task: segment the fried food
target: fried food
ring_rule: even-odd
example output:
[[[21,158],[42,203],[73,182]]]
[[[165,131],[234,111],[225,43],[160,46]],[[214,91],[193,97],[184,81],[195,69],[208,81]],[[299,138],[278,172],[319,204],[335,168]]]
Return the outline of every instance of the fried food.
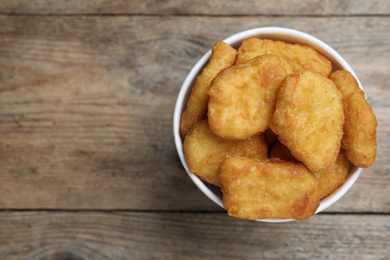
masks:
[[[212,48],[212,52],[210,60],[208,64],[197,78],[194,86],[193,86],[191,95],[188,101],[186,110],[182,115],[180,126],[180,133],[182,137],[185,137],[194,125],[197,122],[201,120],[206,118],[207,114],[207,106],[209,97],[206,93],[206,89],[209,87],[211,82],[214,78],[220,71],[233,65],[236,59],[237,51],[228,44],[222,41],[214,44]]]
[[[327,196],[332,193],[345,182],[345,180],[349,172],[350,165],[349,161],[345,155],[345,153],[342,148],[334,165],[330,167],[320,171],[314,173],[319,182],[319,195],[321,199]],[[288,148],[279,142],[277,142],[272,148],[269,153],[269,158],[278,158],[284,161],[298,162],[292,155]]]
[[[317,178],[319,182],[319,194],[321,199],[327,196],[332,193],[345,182],[345,180],[349,172],[350,165],[349,161],[345,155],[344,151],[341,148],[341,150],[334,165],[324,170],[314,173]]]
[[[252,220],[259,219],[277,218],[284,219],[306,219],[313,215],[319,206],[320,201],[318,193],[318,182],[316,178],[304,165],[291,162],[285,162],[275,158],[268,161],[260,161],[238,156],[233,156],[228,158],[223,162],[218,170],[218,174],[221,180],[221,186],[223,194],[223,204],[229,215],[241,218],[247,218]]]
[[[183,138],[184,155],[190,171],[195,174],[202,180],[221,188],[223,204],[230,216],[249,219],[307,219],[315,213],[320,204],[320,200],[333,193],[346,181],[352,163],[360,167],[369,167],[374,163],[376,154],[376,134],[377,122],[375,116],[355,78],[348,71],[337,71],[331,74],[332,68],[331,62],[310,46],[263,39],[252,38],[243,42],[237,51],[225,43],[219,42],[214,45],[209,63],[197,78],[180,123],[180,133]]]
[[[257,135],[243,141],[234,141],[224,140],[213,133],[209,128],[207,120],[204,120],[197,122],[192,130],[185,139],[184,144],[184,152],[185,158],[191,172],[197,175],[199,178],[217,186],[220,186],[220,181],[217,174],[217,169],[225,158],[230,155],[239,155],[256,158],[260,160],[267,159],[267,155],[268,149],[266,144],[262,135]]]
[[[282,144],[286,145],[296,159],[303,163],[313,172],[317,172],[333,165],[336,160],[340,150],[341,140],[343,134],[344,114],[342,102],[342,95],[335,85],[333,81],[313,71],[303,71],[298,74],[288,75],[279,90],[275,111],[270,126]]]
[[[276,41],[265,39],[252,38],[242,42],[242,43],[238,50],[238,54],[236,64],[243,63],[257,56],[268,54],[273,54],[288,57],[293,64],[295,73],[297,73],[303,70],[313,70],[327,77],[330,75],[332,68],[331,62],[321,54],[311,47],[306,45],[286,43],[282,41]]]
[[[372,109],[366,99],[363,91],[359,88],[359,84],[351,73],[347,71],[337,71],[332,73],[330,77],[334,82],[343,95],[343,104],[345,116],[344,133],[341,144],[343,149],[345,149],[348,158],[355,166],[367,168],[375,163],[376,151],[377,144],[376,135],[377,121]]]
[[[291,64],[284,57],[273,55],[264,55],[251,60],[246,63],[233,66],[220,72],[212,82],[210,87],[207,91],[210,97],[208,107],[208,118],[210,126],[213,132],[224,139],[235,140],[244,140],[256,134],[263,132],[267,129],[275,108],[275,101],[278,90],[284,78],[289,74],[293,72]]]

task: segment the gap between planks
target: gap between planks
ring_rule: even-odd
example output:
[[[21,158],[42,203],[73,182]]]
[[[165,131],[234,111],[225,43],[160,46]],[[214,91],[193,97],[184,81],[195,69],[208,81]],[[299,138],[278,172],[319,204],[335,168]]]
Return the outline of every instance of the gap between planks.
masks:
[[[78,213],[76,212],[83,213],[131,213],[154,214],[206,214],[213,215],[217,214],[224,215],[228,214],[222,210],[220,211],[199,211],[193,210],[195,211],[187,210],[141,210],[133,209],[135,210],[127,209],[46,209],[42,208],[32,209],[16,209],[2,208],[0,210],[0,214],[4,212],[36,212],[59,213]],[[350,216],[362,215],[385,216],[390,215],[390,213],[386,212],[322,212],[316,215],[352,215]]]
[[[383,17],[383,18],[390,17],[390,14],[367,14],[363,13],[351,14],[290,14],[248,14],[205,14],[167,13],[146,13],[142,14],[138,13],[18,13],[0,12],[0,16],[15,16],[38,17],[103,17],[169,17],[207,17],[230,18],[239,18],[262,17],[282,17],[286,18],[290,17],[295,18],[297,17],[302,18],[346,18]]]

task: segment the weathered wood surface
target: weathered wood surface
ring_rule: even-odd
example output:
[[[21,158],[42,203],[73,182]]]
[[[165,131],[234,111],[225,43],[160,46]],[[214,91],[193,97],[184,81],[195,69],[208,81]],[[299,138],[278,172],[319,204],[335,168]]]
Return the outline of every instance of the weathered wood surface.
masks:
[[[333,18],[233,17],[116,17],[4,16],[0,17],[0,141],[0,191],[0,208],[16,209],[114,209],[157,210],[221,210],[197,190],[184,171],[176,154],[172,133],[172,115],[175,101],[181,85],[192,66],[215,42],[245,29],[269,25],[290,27],[310,33],[328,43],[343,55],[352,65],[365,88],[378,119],[378,151],[376,164],[363,172],[357,183],[343,199],[328,210],[335,212],[390,212],[389,143],[389,87],[388,83],[390,52],[389,17],[337,17]]]
[[[256,259],[388,259],[390,242],[390,215],[318,215],[307,221],[274,224],[237,220],[220,213],[209,214],[151,213],[122,213],[76,212],[61,213],[51,212],[1,212],[0,217],[0,258],[9,260],[18,259],[75,259],[79,260],[88,259]]]
[[[389,259],[390,237],[390,102],[389,82],[390,68],[390,2],[385,0],[329,1],[309,0],[273,1],[178,1],[174,0],[158,1],[102,1],[2,0],[0,7],[0,259],[265,259]],[[262,26],[278,26],[296,29],[309,33],[328,43],[350,63],[362,82],[378,120],[378,147],[376,164],[365,170],[350,191],[332,207],[306,221],[276,224],[245,221],[229,217],[198,190],[186,174],[178,158],[173,141],[172,118],[175,101],[181,85],[193,65],[214,43],[240,31]]]
[[[241,1],[232,0],[222,1],[213,1],[195,0],[189,1],[167,0],[162,1],[140,0],[135,1],[131,0],[101,1],[87,0],[83,1],[75,0],[69,0],[61,2],[50,0],[2,0],[0,3],[0,11],[4,13],[21,14],[19,13],[32,14],[139,14],[178,14],[185,15],[189,14],[204,15],[311,15],[382,15],[390,13],[390,3],[386,0],[359,0],[351,1],[347,0],[339,1],[307,0],[273,1],[266,0],[252,1],[247,0]]]

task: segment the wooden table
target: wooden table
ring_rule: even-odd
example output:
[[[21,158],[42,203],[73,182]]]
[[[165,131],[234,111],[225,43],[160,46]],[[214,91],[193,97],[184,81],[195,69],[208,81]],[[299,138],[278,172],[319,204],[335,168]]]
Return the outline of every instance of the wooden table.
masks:
[[[390,259],[390,120],[390,84],[390,2],[385,0],[327,1],[292,0],[288,1],[186,1],[91,1],[3,0],[0,7],[0,259],[305,259]],[[181,85],[192,66],[214,43],[240,31],[264,26],[280,26],[304,31],[328,43],[350,63],[360,79],[378,120],[378,143],[376,164],[365,170],[350,191],[340,200],[324,212],[305,221],[277,224],[246,221],[232,218],[200,192],[184,171],[176,153],[172,131],[173,108]]]

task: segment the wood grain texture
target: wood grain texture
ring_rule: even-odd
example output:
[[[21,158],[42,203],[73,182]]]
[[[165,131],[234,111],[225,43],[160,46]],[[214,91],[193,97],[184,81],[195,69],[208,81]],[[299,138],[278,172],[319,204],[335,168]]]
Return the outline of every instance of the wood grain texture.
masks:
[[[329,1],[312,0],[250,1],[216,1],[84,0],[55,1],[51,0],[1,0],[0,8],[0,259],[58,260],[115,259],[389,259],[390,235],[390,119],[389,65],[390,55],[390,1],[383,0]],[[276,224],[246,221],[230,217],[197,189],[185,172],[177,156],[172,136],[172,118],[175,101],[181,85],[193,65],[216,42],[243,30],[265,26],[278,26],[296,29],[309,33],[328,43],[350,63],[361,81],[378,120],[378,147],[376,164],[362,172],[357,182],[347,194],[325,212],[304,221]]]
[[[352,64],[364,87],[378,119],[378,151],[376,164],[363,172],[355,186],[337,203],[328,210],[334,212],[390,212],[390,179],[388,174],[390,154],[389,99],[388,83],[390,52],[389,17],[314,17],[310,18],[270,17],[209,17],[179,16],[175,17],[75,16],[11,16],[1,15],[0,20],[0,144],[0,191],[0,209],[104,209],[222,211],[197,190],[185,173],[177,156],[172,135],[172,117],[175,101],[181,85],[192,66],[214,43],[242,30],[264,26],[281,26],[305,31],[328,43]]]
[[[105,0],[96,1],[90,0],[81,1],[77,0],[71,0],[59,2],[52,0],[38,0],[34,1],[24,0],[4,0],[0,2],[0,9],[1,13],[22,14],[123,14],[175,14],[186,15],[190,14],[203,15],[307,15],[388,15],[390,11],[390,3],[385,0],[373,0],[367,1],[363,0],[347,1],[349,0],[335,1],[308,0],[272,1],[263,0],[257,1],[235,1],[231,0],[225,1],[206,1],[198,0],[188,1],[168,0],[162,1],[140,0],[136,1],[124,0],[109,1]]]
[[[202,259],[388,259],[390,240],[390,216],[378,215],[317,215],[306,221],[274,224],[239,220],[222,214],[136,213],[57,212],[0,212],[0,258],[5,259],[78,259]]]

